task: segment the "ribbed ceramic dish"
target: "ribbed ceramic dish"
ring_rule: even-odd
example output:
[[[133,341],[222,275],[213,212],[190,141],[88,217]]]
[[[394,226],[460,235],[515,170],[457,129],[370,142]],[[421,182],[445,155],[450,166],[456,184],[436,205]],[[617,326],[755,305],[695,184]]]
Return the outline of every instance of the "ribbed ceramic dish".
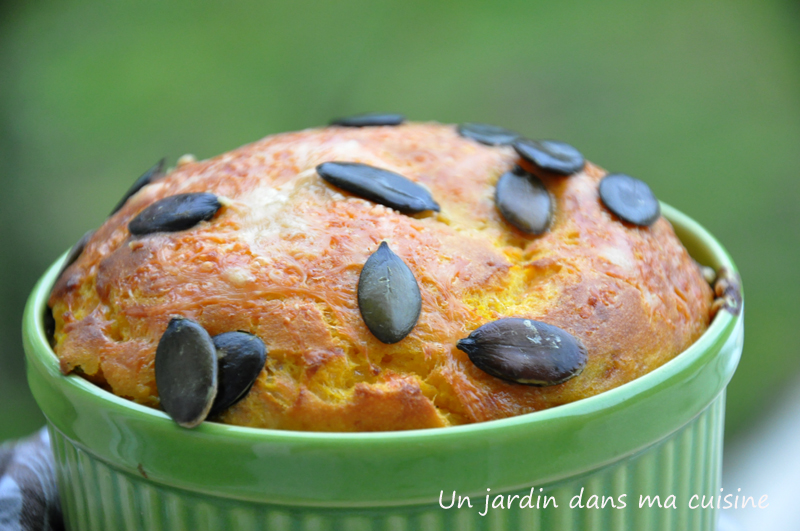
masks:
[[[23,332],[30,388],[48,421],[56,457],[59,485],[68,528],[81,531],[110,530],[196,531],[221,529],[295,531],[529,530],[594,531],[713,530],[716,524],[715,510],[688,508],[692,496],[719,493],[724,421],[725,388],[737,365],[742,350],[743,317],[720,311],[705,334],[688,350],[655,371],[611,391],[564,406],[507,419],[457,427],[399,432],[340,434],[251,429],[207,422],[192,430],[181,429],[164,414],[117,397],[76,376],[63,376],[42,328],[47,296],[61,261],[57,261],[37,284],[25,310]],[[664,213],[693,257],[707,266],[735,268],[728,254],[710,234],[683,214],[663,204]],[[663,505],[674,495],[676,508],[639,508],[639,495],[659,496]],[[473,507],[458,507],[458,496],[469,496]],[[583,508],[569,506],[582,491]],[[546,496],[552,496],[557,504],[542,508]],[[605,508],[587,508],[593,500],[601,504],[605,496]],[[493,507],[502,493],[503,508]]]

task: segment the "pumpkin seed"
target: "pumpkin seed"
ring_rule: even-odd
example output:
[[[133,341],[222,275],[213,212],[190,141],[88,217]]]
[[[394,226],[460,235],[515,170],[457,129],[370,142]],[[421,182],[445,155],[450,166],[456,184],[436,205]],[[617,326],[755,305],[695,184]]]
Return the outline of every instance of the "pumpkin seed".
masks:
[[[497,183],[495,193],[495,202],[498,209],[506,221],[520,230],[529,234],[540,234],[546,231],[550,224],[552,216],[552,203],[550,195],[541,180],[519,168],[502,175]]]
[[[640,226],[651,226],[660,216],[660,206],[658,201],[647,184],[633,177],[623,174],[608,174],[601,181],[599,185],[599,195],[604,205],[613,213],[624,221]]]
[[[565,175],[576,173],[584,167],[585,161],[581,153],[575,148],[567,143],[549,140],[538,141],[522,138],[513,142],[513,147],[522,158],[543,171]]]
[[[217,335],[211,338],[215,347],[218,360],[218,392],[208,416],[213,416],[225,410],[245,397],[252,387],[259,374],[265,365],[267,352],[264,342],[257,336],[244,332],[235,331]]]
[[[348,162],[326,162],[316,167],[317,173],[325,180],[331,184],[366,199],[388,206],[406,214],[417,213],[430,210],[439,211],[440,207],[433,199],[429,191],[420,185],[396,173],[364,164]]]
[[[113,215],[121,209],[130,197],[149,184],[163,176],[166,159],[162,158],[159,162],[148,170],[136,180],[114,208],[111,212],[109,216]]]
[[[378,113],[366,113],[347,117],[335,119],[330,122],[330,125],[335,125],[349,127],[386,126],[394,126],[402,124],[405,120],[404,116],[400,114]]]
[[[493,146],[510,144],[516,140],[520,135],[513,131],[497,126],[480,123],[466,123],[458,126],[457,131],[462,136],[484,144]]]
[[[367,260],[360,274],[357,291],[359,310],[366,325],[377,339],[388,344],[399,342],[409,334],[418,321],[421,310],[421,294],[416,280],[411,270],[400,257],[393,253],[386,242],[382,242],[377,250]]]
[[[217,394],[218,382],[218,363],[216,351],[213,341],[204,328],[192,320],[183,318],[172,318],[157,347],[155,358],[155,377],[162,408],[179,425],[189,428],[199,425],[208,415]]]
[[[56,328],[56,324],[53,313],[52,308],[46,305],[44,312],[43,321],[43,325],[46,337],[51,347],[55,346],[54,336]]]
[[[216,195],[209,193],[187,193],[170,196],[154,202],[137,215],[128,225],[129,230],[132,235],[144,235],[159,232],[175,232],[191,228],[200,222],[210,220],[222,206]]]
[[[550,386],[564,382],[578,375],[586,365],[587,355],[584,346],[572,335],[553,325],[529,319],[519,318],[504,318],[486,324],[475,330],[466,338],[459,340],[456,347],[467,353],[471,361],[480,369],[495,377],[522,384],[536,386]]]

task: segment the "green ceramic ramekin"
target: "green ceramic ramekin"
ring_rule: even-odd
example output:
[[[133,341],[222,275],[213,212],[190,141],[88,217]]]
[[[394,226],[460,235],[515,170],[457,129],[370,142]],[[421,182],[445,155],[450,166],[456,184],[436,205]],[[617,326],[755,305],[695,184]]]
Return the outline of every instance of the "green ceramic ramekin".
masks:
[[[163,413],[114,396],[79,377],[62,375],[42,329],[46,298],[61,263],[59,259],[36,285],[25,311],[23,330],[30,387],[48,422],[56,458],[60,491],[68,527],[73,530],[343,530],[615,530],[712,530],[717,524],[714,510],[689,509],[692,496],[719,493],[723,434],[725,388],[738,364],[743,342],[743,317],[720,311],[705,334],[688,350],[655,371],[611,391],[564,406],[507,419],[457,427],[399,432],[340,434],[251,429],[206,422],[194,430],[181,429]],[[727,253],[709,233],[683,214],[663,204],[663,211],[694,258],[710,267],[736,269]],[[640,495],[659,496],[663,506],[674,499],[675,508],[639,508]],[[542,508],[546,496],[553,496],[558,507]],[[471,506],[458,507],[458,497],[470,496]],[[582,494],[582,508],[570,506]],[[606,508],[588,508],[596,500]],[[493,507],[502,493],[503,507]]]

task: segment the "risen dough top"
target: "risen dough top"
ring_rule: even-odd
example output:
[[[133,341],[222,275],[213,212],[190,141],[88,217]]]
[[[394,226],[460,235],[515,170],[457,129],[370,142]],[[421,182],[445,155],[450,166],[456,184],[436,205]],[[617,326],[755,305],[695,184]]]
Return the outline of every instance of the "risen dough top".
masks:
[[[581,173],[566,177],[539,175],[555,201],[552,227],[541,236],[527,236],[504,221],[493,202],[497,177],[522,162],[510,147],[489,147],[459,136],[453,126],[430,123],[411,123],[394,127],[329,127],[272,136],[209,160],[186,163],[136,194],[94,234],[79,259],[61,276],[50,299],[56,321],[55,346],[64,373],[75,371],[118,395],[154,407],[160,406],[154,375],[154,356],[158,342],[172,316],[192,318],[213,335],[239,329],[259,336],[268,348],[267,363],[247,397],[213,420],[253,427],[324,431],[396,430],[446,426],[497,419],[557,406],[609,390],[653,370],[686,349],[707,328],[713,293],[663,217],[647,229],[620,222],[598,199],[598,182],[606,172],[589,162]],[[513,315],[554,324],[577,337],[589,351],[585,371],[567,382],[549,387],[531,387],[499,380],[476,368],[455,343],[486,322]],[[413,332],[397,344],[382,344],[367,329],[358,310],[356,290],[360,269],[383,240],[413,271],[421,290],[422,312]],[[317,175],[314,167],[326,161],[359,162],[394,171],[427,187],[441,207],[440,212],[412,217],[333,188]],[[216,217],[185,231],[131,237],[126,224],[150,203],[167,196],[189,192],[213,192],[224,202]]]

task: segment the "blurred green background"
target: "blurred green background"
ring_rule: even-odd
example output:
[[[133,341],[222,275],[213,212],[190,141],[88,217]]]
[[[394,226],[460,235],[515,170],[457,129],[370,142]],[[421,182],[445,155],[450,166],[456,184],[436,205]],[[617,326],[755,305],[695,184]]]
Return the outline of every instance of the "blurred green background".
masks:
[[[725,244],[741,268],[747,295],[746,353],[729,389],[728,434],[741,434],[800,369],[800,308],[797,275],[800,259],[800,5],[789,1],[642,2],[634,0],[595,2],[434,2],[422,0],[369,1],[365,0],[255,2],[52,1],[0,3],[0,178],[2,182],[0,291],[0,440],[25,434],[44,423],[27,389],[20,335],[21,313],[26,296],[44,269],[88,229],[98,226],[133,180],[165,154],[171,164],[184,152],[207,158],[269,134],[320,125],[337,116],[372,110],[404,112],[412,120],[483,121],[513,128],[529,136],[560,139],[574,144],[591,160],[613,171],[627,172],[648,182],[658,197],[696,218]]]

